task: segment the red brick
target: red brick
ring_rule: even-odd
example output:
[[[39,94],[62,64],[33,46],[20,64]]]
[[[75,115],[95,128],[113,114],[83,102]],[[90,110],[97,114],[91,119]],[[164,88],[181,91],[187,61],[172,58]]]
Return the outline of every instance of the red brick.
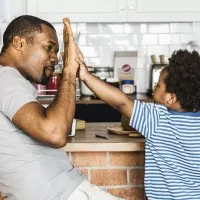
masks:
[[[91,182],[96,185],[101,186],[118,185],[126,185],[127,183],[127,170],[111,169],[107,169],[103,170],[97,169],[99,170],[91,170]]]
[[[80,152],[76,153],[71,153],[72,164],[76,166],[77,167],[94,166],[105,166],[107,164],[106,153],[104,152]]]
[[[88,177],[88,170],[87,169],[83,169],[79,168],[79,169],[81,172],[83,174]]]
[[[144,165],[144,152],[113,152],[111,153],[110,154],[109,165],[120,166],[133,166],[140,165],[138,166]]]
[[[114,195],[118,197],[124,198],[126,200],[144,200],[144,188],[134,187],[129,188],[131,187],[127,188],[120,188],[108,189],[107,191]]]
[[[130,184],[144,184],[144,169],[131,169],[129,172],[129,180]]]

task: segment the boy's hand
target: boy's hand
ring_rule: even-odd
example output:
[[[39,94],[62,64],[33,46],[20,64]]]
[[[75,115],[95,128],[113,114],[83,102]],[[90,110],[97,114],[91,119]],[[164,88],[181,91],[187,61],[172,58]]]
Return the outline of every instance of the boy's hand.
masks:
[[[79,67],[79,63],[75,60],[78,58],[76,51],[76,45],[73,38],[73,33],[71,28],[69,19],[68,18],[64,18],[63,21],[64,25],[63,34],[64,46],[63,63],[64,68],[68,66],[72,66],[76,68],[77,71]]]
[[[80,65],[79,72],[79,79],[82,81],[84,81],[89,73],[88,70],[88,69],[84,61],[84,58],[82,53],[78,46],[76,44],[76,50],[78,57],[76,60]]]

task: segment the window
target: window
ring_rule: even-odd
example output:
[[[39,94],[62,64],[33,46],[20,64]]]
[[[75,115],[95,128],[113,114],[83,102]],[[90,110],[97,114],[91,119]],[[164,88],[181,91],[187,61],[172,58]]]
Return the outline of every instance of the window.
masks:
[[[5,4],[4,0],[0,0],[0,22],[3,22],[4,20],[4,4]]]
[[[5,22],[9,20],[9,16],[10,4],[10,0],[0,0],[0,22]]]

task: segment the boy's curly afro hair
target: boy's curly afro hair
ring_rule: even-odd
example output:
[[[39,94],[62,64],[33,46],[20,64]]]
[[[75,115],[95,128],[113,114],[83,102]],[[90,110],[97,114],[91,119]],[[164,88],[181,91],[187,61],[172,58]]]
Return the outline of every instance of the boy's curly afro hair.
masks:
[[[167,76],[165,80],[166,84],[166,92],[172,93],[176,94],[177,100],[179,100],[181,107],[187,111],[199,111],[200,109],[200,56],[198,52],[196,51],[190,52],[187,50],[177,50],[179,51],[175,51],[169,59],[169,63],[166,67]]]

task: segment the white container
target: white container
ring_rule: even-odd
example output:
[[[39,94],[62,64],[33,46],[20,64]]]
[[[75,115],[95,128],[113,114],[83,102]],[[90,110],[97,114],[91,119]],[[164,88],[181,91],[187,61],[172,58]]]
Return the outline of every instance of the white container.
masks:
[[[82,81],[81,83],[81,94],[86,96],[90,96],[94,94]]]
[[[92,96],[94,93],[85,85],[83,81],[82,80],[80,86],[81,84],[81,94],[87,96]],[[94,68],[92,67],[88,67],[88,71],[93,74],[94,74]]]
[[[75,136],[76,132],[76,119],[73,119],[71,130],[71,131],[68,136],[71,137]]]
[[[133,80],[123,80],[121,83],[121,88],[123,92],[127,94],[131,94],[135,93],[135,89],[134,82]]]

